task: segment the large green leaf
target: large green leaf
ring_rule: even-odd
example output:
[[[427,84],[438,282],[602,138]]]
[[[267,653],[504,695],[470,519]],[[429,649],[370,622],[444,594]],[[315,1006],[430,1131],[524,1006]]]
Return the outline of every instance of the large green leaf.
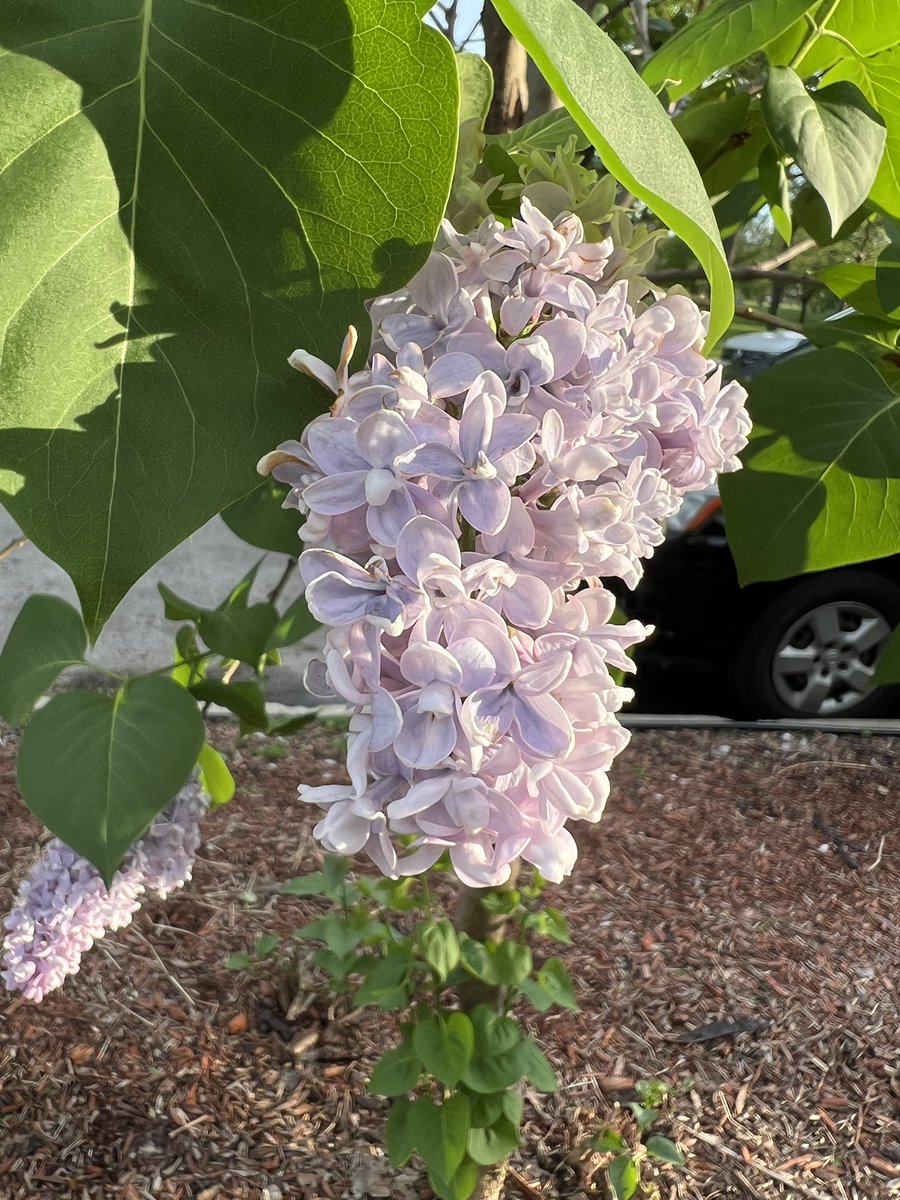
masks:
[[[849,216],[866,200],[876,176],[884,148],[886,135],[884,122],[857,86],[847,81],[839,81],[810,93],[794,70],[784,67],[772,67],[762,97],[763,114],[773,140],[782,152],[793,157],[808,181],[825,201],[831,218],[831,233],[835,233]]]
[[[65,668],[82,662],[87,644],[86,633],[79,612],[60,598],[47,595],[35,595],[27,599],[15,620],[0,654],[0,716],[14,726],[27,720],[35,702]]]
[[[470,1100],[462,1093],[458,1092],[448,1096],[440,1106],[424,1096],[414,1100],[407,1111],[407,1126],[410,1138],[427,1167],[437,1175],[445,1179],[451,1178],[460,1165],[465,1154],[470,1122]]]
[[[856,57],[849,46],[853,46],[862,57],[871,56],[900,42],[900,25],[894,0],[841,0],[827,20],[827,29],[844,37],[845,43],[830,37],[820,37],[814,41],[800,62],[799,68],[806,77],[824,70],[839,59]],[[773,64],[785,65],[789,63],[809,34],[809,25],[805,19],[800,19],[765,49],[767,56]],[[809,6],[819,20],[829,5],[820,1]]]
[[[752,381],[750,407],[754,428],[741,471],[720,480],[729,540],[742,583],[785,578],[806,571],[821,570],[900,552],[900,396],[890,390],[872,365],[845,349],[826,349],[802,355],[771,368]]]
[[[783,33],[808,11],[816,7],[815,0],[715,0],[666,42],[647,62],[643,71],[644,80],[656,90],[665,86],[674,100],[695,88],[715,72],[744,60]]]
[[[129,846],[184,784],[197,759],[204,740],[204,725],[191,695],[173,681],[160,675],[138,679],[109,696],[81,690],[58,695],[36,713],[22,735],[17,764],[19,789],[27,806],[51,831],[95,865],[108,885]]]
[[[298,531],[303,519],[298,509],[294,507],[284,508],[283,503],[289,489],[269,476],[251,492],[223,510],[221,516],[225,524],[240,538],[252,545],[268,551],[298,556],[302,548]]]
[[[212,515],[256,487],[255,462],[328,400],[321,388],[289,370],[284,359],[298,344],[332,359],[348,322],[364,325],[363,299],[404,283],[424,260],[442,216],[452,172],[456,135],[456,74],[450,45],[418,20],[422,5],[407,0],[304,0],[268,6],[246,0],[18,0],[0,8],[0,498],[31,539],[74,577],[92,636],[138,576]]]
[[[862,60],[844,58],[828,75],[828,80],[847,80],[857,85],[877,110],[885,124],[887,133],[885,148],[875,180],[870,192],[870,200],[892,218],[900,219],[900,48],[894,48]]]
[[[733,308],[733,287],[714,216],[696,166],[668,116],[619,49],[572,0],[495,0],[495,7],[512,34],[522,43],[551,87],[592,142],[607,169],[692,249],[710,280],[712,301],[708,345],[713,345],[730,324]]]
[[[470,1018],[463,1012],[453,1012],[446,1019],[439,1013],[430,1014],[416,1022],[413,1033],[413,1046],[419,1058],[427,1071],[442,1083],[451,1088],[456,1086],[464,1073],[471,1059],[474,1047],[474,1031]]]

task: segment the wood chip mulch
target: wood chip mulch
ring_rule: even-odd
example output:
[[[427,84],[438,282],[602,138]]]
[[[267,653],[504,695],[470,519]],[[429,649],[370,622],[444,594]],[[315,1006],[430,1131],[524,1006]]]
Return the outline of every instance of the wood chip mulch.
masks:
[[[878,1200],[900,1194],[900,846],[896,748],[891,739],[828,735],[639,733],[615,767],[612,798],[602,824],[579,829],[580,857],[574,878],[549,896],[569,913],[575,945],[562,950],[584,1010],[536,1017],[530,1025],[563,1077],[558,1096],[528,1095],[524,1145],[513,1161],[505,1195],[523,1200],[609,1195],[602,1162],[585,1144],[603,1123],[633,1133],[627,1106],[638,1080],[658,1078],[674,1087],[656,1131],[676,1139],[689,1160],[682,1171],[664,1167],[654,1181],[663,1200],[713,1200],[720,1197]],[[394,1174],[382,1154],[384,1102],[364,1094],[368,1072],[393,1035],[392,1020],[331,1006],[312,973],[287,983],[271,965],[252,973],[228,971],[223,960],[265,933],[289,933],[324,907],[316,901],[275,896],[273,884],[318,866],[310,817],[295,797],[295,783],[342,779],[340,736],[318,725],[287,741],[248,740],[236,748],[228,726],[215,728],[240,785],[234,802],[211,815],[192,885],[165,903],[149,904],[129,929],[98,944],[77,976],[40,1006],[0,995],[0,1200],[233,1200],[332,1200],[337,1197],[413,1200],[430,1195],[415,1167]],[[8,908],[16,881],[32,859],[38,828],[15,795],[13,736],[0,747],[0,912]]]

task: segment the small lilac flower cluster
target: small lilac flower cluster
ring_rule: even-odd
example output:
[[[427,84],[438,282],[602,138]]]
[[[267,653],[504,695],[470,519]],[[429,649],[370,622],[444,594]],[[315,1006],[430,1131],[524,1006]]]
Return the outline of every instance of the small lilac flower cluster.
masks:
[[[607,771],[628,737],[614,715],[631,692],[615,683],[610,669],[630,670],[626,649],[647,634],[639,623],[613,624],[614,597],[601,580],[615,577],[633,587],[683,495],[736,468],[749,429],[744,392],[702,355],[706,318],[688,297],[677,295],[634,303],[634,280],[605,281],[622,259],[611,239],[587,243],[581,221],[569,213],[550,221],[525,196],[509,230],[490,217],[469,237],[445,223],[442,243],[404,292],[373,303],[374,345],[368,368],[349,374],[356,333],[351,328],[337,371],[301,350],[289,361],[337,394],[332,409],[261,461],[260,470],[291,486],[290,502],[306,514],[300,567],[311,612],[329,628],[324,661],[308,680],[316,695],[337,694],[353,706],[348,745],[349,786],[300,787],[301,797],[327,810],[314,831],[327,850],[340,853],[366,852],[384,873],[395,877],[425,871],[446,851],[460,880],[475,887],[501,884],[520,855],[554,882],[571,872],[577,849],[566,822],[600,819],[608,791]]]
[[[210,802],[196,783],[188,784],[154,821],[145,836],[135,844],[107,890],[95,867],[57,838],[49,842],[20,887],[15,906],[5,919],[6,933],[3,944],[3,978],[7,988],[39,1003],[48,992],[60,988],[66,977],[78,971],[82,955],[107,932],[127,927],[146,893],[155,893],[161,900],[189,880],[200,840],[200,822]]]

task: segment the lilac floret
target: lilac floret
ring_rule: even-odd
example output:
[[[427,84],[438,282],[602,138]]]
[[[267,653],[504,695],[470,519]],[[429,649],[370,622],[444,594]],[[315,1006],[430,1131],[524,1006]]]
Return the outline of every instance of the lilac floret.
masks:
[[[148,892],[162,899],[189,880],[200,840],[200,822],[210,802],[197,783],[189,783],[154,821],[145,835],[132,848],[107,890],[95,866],[56,837],[48,843],[22,883],[13,909],[5,919],[2,977],[9,991],[20,991],[27,998],[39,1002],[79,969],[82,955],[107,933],[126,927]]]

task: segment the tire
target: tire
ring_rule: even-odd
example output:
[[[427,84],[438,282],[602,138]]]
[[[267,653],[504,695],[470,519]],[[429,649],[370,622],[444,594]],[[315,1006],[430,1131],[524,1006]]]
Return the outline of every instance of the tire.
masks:
[[[761,612],[755,613],[736,649],[730,674],[731,691],[741,714],[753,718],[789,717],[813,719],[876,717],[896,712],[900,703],[900,688],[884,687],[869,693],[863,687],[890,632],[900,623],[900,585],[881,575],[860,570],[841,569],[794,581],[766,603]]]

